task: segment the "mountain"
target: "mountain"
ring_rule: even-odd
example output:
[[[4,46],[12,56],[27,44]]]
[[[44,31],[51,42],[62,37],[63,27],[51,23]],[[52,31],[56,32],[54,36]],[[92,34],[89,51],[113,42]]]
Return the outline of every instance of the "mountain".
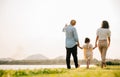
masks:
[[[9,58],[0,58],[0,61],[11,61],[15,59]]]
[[[45,56],[40,54],[33,54],[35,55],[31,55],[24,59],[25,60],[47,60],[49,59]]]
[[[54,59],[61,60],[62,59],[63,60],[67,58],[64,56],[59,56]]]

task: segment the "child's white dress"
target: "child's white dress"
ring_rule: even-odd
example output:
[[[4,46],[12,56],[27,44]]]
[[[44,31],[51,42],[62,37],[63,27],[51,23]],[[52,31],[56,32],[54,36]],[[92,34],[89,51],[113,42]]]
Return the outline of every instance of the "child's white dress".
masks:
[[[93,56],[93,51],[92,53],[93,48],[92,44],[86,44],[84,45],[83,46],[84,54],[84,58],[87,60],[91,60]]]

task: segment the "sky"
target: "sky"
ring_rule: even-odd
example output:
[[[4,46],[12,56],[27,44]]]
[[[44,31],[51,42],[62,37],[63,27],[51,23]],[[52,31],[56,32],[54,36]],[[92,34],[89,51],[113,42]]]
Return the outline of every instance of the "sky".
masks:
[[[0,58],[5,58],[9,57],[14,59],[18,59],[20,60],[25,58],[30,55],[37,54],[41,54],[51,59],[52,59],[59,56],[64,56],[66,55],[65,42],[65,33],[61,31],[65,25],[65,24],[69,24],[70,20],[75,19],[77,22],[75,28],[77,29],[79,40],[81,47],[84,43],[84,41],[85,37],[89,37],[91,39],[91,43],[94,46],[96,35],[96,30],[101,27],[101,24],[103,20],[107,20],[109,22],[111,33],[111,44],[107,52],[106,58],[111,59],[120,59],[120,49],[119,45],[120,41],[120,35],[119,37],[120,32],[119,28],[120,22],[120,1],[118,0],[0,0]],[[93,52],[93,57],[97,59],[100,59],[100,54],[98,50],[98,48],[96,48]],[[83,59],[83,50],[82,50],[78,48],[78,57],[79,59]]]

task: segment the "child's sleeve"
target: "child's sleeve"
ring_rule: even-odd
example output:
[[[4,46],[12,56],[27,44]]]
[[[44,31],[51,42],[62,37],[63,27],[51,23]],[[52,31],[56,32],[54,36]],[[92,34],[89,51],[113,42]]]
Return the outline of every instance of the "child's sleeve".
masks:
[[[93,49],[93,45],[91,43],[90,45],[90,49],[92,52]]]
[[[94,45],[90,44],[90,48],[93,48],[93,46]]]
[[[85,45],[83,45],[82,48],[85,48]]]

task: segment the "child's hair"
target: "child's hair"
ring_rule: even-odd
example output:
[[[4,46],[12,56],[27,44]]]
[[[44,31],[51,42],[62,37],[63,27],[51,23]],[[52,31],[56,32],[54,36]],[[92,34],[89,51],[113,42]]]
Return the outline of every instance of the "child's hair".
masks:
[[[85,38],[85,43],[89,43],[90,41],[90,39],[89,38]]]

